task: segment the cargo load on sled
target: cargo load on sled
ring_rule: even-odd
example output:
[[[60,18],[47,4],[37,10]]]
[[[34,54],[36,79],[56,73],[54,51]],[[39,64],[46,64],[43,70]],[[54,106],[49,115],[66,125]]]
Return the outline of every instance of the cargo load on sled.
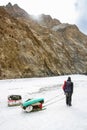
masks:
[[[21,95],[9,95],[8,98],[8,106],[17,106],[21,104],[22,103],[22,99]]]
[[[38,111],[38,110],[42,110],[43,108],[42,104],[44,103],[44,99],[42,98],[37,98],[35,99],[30,99],[26,100],[23,104],[22,102],[22,106],[21,104],[23,110],[27,112]]]

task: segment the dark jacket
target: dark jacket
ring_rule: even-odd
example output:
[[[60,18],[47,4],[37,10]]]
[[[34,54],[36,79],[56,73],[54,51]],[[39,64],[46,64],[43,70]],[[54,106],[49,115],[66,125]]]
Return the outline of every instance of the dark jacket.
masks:
[[[65,93],[71,93],[72,95],[73,91],[73,82],[72,82],[68,80],[67,79],[66,84],[64,90]]]

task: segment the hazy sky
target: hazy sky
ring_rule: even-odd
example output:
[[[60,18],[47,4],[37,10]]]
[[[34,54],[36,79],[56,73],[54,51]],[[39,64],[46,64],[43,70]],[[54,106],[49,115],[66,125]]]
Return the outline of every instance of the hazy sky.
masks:
[[[86,10],[87,4],[87,0],[0,0],[0,5],[5,5],[9,3],[7,2],[11,2],[13,4],[17,4],[26,11],[30,14],[36,15],[44,13],[44,14],[48,14],[52,16],[54,18],[56,18],[61,21],[59,22],[65,23],[76,24],[79,28],[80,30],[86,34],[87,34],[87,15]]]

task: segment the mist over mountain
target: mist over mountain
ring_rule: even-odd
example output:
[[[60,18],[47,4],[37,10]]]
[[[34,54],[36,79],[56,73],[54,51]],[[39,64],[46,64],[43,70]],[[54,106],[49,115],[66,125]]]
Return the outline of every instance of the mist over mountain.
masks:
[[[78,15],[78,19],[77,17],[76,23],[80,29],[81,30],[83,30],[81,31],[87,35],[87,25],[86,22],[87,24],[87,19],[86,14],[87,16],[87,10],[86,12],[87,8],[87,0],[79,0],[81,1],[77,0],[76,1],[75,6],[76,12]]]
[[[24,10],[20,8],[17,4],[13,5],[11,3],[7,3],[9,4],[5,6],[0,6],[0,79],[15,78],[37,77],[51,76],[69,74],[83,74],[83,73],[87,74],[87,36],[80,31],[79,32],[79,28],[75,25],[72,25],[68,23],[62,23],[58,20],[53,18],[49,15],[42,14],[36,18],[35,17],[30,15]]]

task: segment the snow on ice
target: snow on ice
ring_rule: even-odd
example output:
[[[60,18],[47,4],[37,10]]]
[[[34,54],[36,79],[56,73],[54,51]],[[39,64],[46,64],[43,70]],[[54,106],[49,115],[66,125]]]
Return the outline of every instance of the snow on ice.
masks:
[[[0,130],[87,130],[87,76],[83,75],[69,75],[74,83],[74,92],[72,98],[72,107],[70,107],[66,106],[65,101],[65,96],[61,87],[65,79],[66,81],[68,77],[68,75],[64,76],[62,76],[43,78],[36,78],[22,79],[2,80],[0,82]],[[25,113],[20,106],[10,107],[8,107],[7,102],[7,96],[11,94],[20,94],[22,97],[23,103],[26,99],[30,98],[43,97],[45,101],[44,105],[46,105],[46,110],[29,113]]]

